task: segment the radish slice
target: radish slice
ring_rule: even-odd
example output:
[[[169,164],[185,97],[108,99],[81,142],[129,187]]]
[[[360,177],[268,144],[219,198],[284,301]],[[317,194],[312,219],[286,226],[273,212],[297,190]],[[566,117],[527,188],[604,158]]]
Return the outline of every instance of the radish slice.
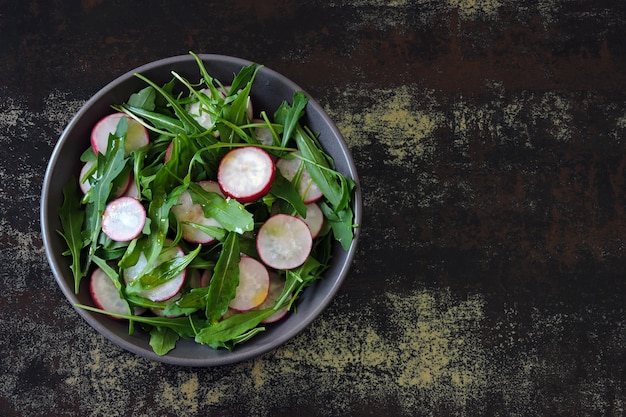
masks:
[[[171,142],[166,149],[164,156],[164,162],[168,162],[170,160],[173,149],[173,142]]]
[[[306,213],[306,217],[302,218],[309,228],[313,239],[317,237],[323,225],[324,221],[324,216],[322,211],[319,206],[315,203],[311,203],[306,205],[307,210]]]
[[[314,202],[320,199],[323,195],[320,189],[313,181],[305,166],[303,166],[299,184],[298,185],[298,190],[300,195],[303,199],[305,204]],[[276,166],[284,177],[290,181],[294,179],[300,170],[300,166],[302,163],[301,159],[297,157],[291,158],[282,158],[277,161]],[[297,151],[292,154],[300,155]]]
[[[109,141],[109,135],[115,133],[118,123],[122,117],[126,117],[128,124],[124,149],[127,156],[134,150],[141,148],[149,143],[149,135],[147,129],[138,122],[122,113],[115,113],[104,117],[96,124],[91,133],[91,145],[94,153],[98,153],[105,154]]]
[[[203,127],[208,130],[214,127],[215,122],[212,114],[203,110],[200,100],[189,104],[188,109],[187,109],[190,115]],[[211,93],[210,89],[203,89],[199,91],[210,97]]]
[[[205,226],[223,227],[216,219],[205,217],[203,210],[200,204],[194,204],[189,191],[184,191],[178,199],[178,204],[172,207],[171,211],[180,223],[183,233],[183,237],[186,241],[194,243],[207,244],[213,243],[217,240],[213,237],[190,224],[184,222],[199,224]],[[203,181],[198,183],[204,190],[216,193],[223,196],[219,185],[213,181]]]
[[[129,197],[136,198],[134,199],[139,199],[139,191],[133,174],[129,174],[129,184],[127,189],[124,193],[123,195]]]
[[[239,311],[247,311],[256,307],[263,303],[267,297],[269,290],[270,282],[268,270],[262,263],[251,257],[247,256],[243,256],[240,260],[239,265],[240,274],[239,275],[239,284],[236,290],[236,294],[229,304],[229,308]]]
[[[95,160],[90,160],[85,163],[81,169],[79,179],[79,186],[84,195],[92,188],[90,179],[94,178],[94,174],[87,176],[88,173],[92,168],[96,162]],[[131,182],[131,176],[130,172],[124,173],[113,181],[113,187],[110,194],[115,197],[119,197],[125,194],[129,187]]]
[[[85,194],[91,189],[91,185],[90,180],[94,175],[87,176],[87,174],[92,168],[95,164],[96,160],[90,160],[85,163],[81,169],[79,176],[79,184],[81,191]]]
[[[270,189],[272,185],[275,173],[275,165],[269,154],[265,151],[257,147],[247,146],[246,147],[236,148],[228,152],[221,161],[218,170],[218,182],[224,194],[242,203],[246,203],[254,201],[265,195]]]
[[[274,140],[271,130],[267,127],[257,127],[254,129],[254,133],[257,139],[261,144],[269,146],[273,144]],[[261,119],[253,119],[251,123],[265,123],[265,121]]]
[[[137,294],[153,301],[162,301],[167,300],[175,296],[179,293],[185,282],[186,278],[186,270],[170,280],[154,288],[142,291]],[[123,273],[124,281],[129,285],[135,278],[136,280],[147,264],[147,259],[142,251],[139,256],[137,263],[131,267],[124,269]],[[184,251],[179,246],[174,246],[163,251],[156,260],[153,266],[153,268],[171,259],[184,256]],[[166,244],[172,243],[169,240]]]
[[[270,287],[268,295],[265,301],[255,309],[262,309],[269,308],[273,307],[276,302],[282,293],[285,285],[285,280],[280,277],[277,273],[273,272],[270,275]],[[277,311],[269,317],[260,322],[264,324],[273,323],[281,319],[286,315],[288,311],[288,307],[286,306]]]
[[[211,270],[205,270],[201,276],[200,281],[200,285],[201,287],[205,287],[209,286],[213,273],[213,271]]]
[[[108,203],[102,216],[102,230],[110,239],[120,242],[130,241],[140,235],[146,222],[146,212],[144,207],[137,199],[130,197],[120,197]]]
[[[257,247],[257,251],[262,261],[268,266],[272,268],[284,270],[296,268],[304,263],[309,255],[312,247],[312,237],[308,226],[303,220],[297,217],[285,214],[278,214],[271,217],[263,224],[259,230],[256,243]]]
[[[121,298],[119,291],[111,280],[102,269],[98,268],[92,272],[90,283],[90,294],[96,306],[101,309],[112,313],[125,314],[130,314],[130,308],[127,302]],[[112,316],[110,316],[117,319],[119,318]]]

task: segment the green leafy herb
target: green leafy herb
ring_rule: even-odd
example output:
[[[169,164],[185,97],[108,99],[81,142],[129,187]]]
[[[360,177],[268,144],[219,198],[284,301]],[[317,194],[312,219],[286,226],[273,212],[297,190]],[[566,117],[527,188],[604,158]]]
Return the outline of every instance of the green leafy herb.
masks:
[[[81,251],[83,247],[83,241],[82,232],[85,213],[81,206],[78,195],[76,179],[72,177],[68,183],[63,188],[64,201],[58,212],[61,222],[61,228],[63,229],[58,232],[64,239],[69,249],[69,253],[72,258],[72,263],[70,267],[73,273],[75,286],[74,291],[78,293],[80,282],[82,278],[87,274],[81,264]]]
[[[223,244],[222,251],[214,269],[206,299],[206,316],[210,323],[215,324],[226,313],[229,304],[236,294],[236,289],[239,283],[239,265],[240,259],[239,242],[238,233],[230,232]]]
[[[263,310],[254,310],[244,313],[231,316],[212,326],[207,326],[201,329],[194,338],[196,342],[213,346],[230,347],[226,342],[231,341],[237,337],[254,328],[264,319],[272,315],[275,311],[272,308]]]
[[[176,344],[180,337],[180,335],[168,327],[157,326],[152,328],[150,332],[150,341],[149,343],[153,350],[156,354],[161,356],[165,355],[170,351],[175,348]]]
[[[241,234],[245,231],[249,231],[253,230],[254,224],[253,216],[245,209],[245,207],[233,199],[226,199],[214,192],[207,191],[197,184],[189,183],[189,190],[193,203],[198,204],[202,207],[204,214],[207,218],[213,218],[219,222],[227,231],[233,231]]]

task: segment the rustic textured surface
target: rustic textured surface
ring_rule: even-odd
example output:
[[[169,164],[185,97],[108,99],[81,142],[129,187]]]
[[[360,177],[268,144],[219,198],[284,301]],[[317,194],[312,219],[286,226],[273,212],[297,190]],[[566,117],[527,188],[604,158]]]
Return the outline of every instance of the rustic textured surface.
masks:
[[[564,415],[619,416],[626,414],[626,317],[624,312],[626,256],[626,6],[611,0],[428,0],[303,2],[285,0],[273,2],[71,1],[0,1],[0,331],[0,416],[323,416],[505,416]],[[148,61],[189,51],[241,56],[282,72],[313,94],[334,118],[352,150],[359,169],[365,204],[362,238],[353,269],[333,304],[303,333],[280,348],[254,360],[217,369],[185,369],[150,362],[115,347],[78,318],[57,287],[45,260],[39,228],[39,193],[48,157],[64,126],[86,99],[113,78]]]

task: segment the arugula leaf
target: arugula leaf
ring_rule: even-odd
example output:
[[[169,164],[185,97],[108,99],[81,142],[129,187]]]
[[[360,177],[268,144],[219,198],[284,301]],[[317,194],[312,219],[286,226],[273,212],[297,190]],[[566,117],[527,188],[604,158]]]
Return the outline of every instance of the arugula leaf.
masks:
[[[277,110],[274,115],[275,120],[283,125],[283,129],[281,145],[282,147],[286,147],[299,120],[304,114],[304,110],[309,101],[302,92],[296,92],[293,96],[293,105],[291,106],[286,102],[282,103]]]
[[[163,249],[169,228],[169,216],[171,208],[177,203],[179,197],[185,190],[187,186],[179,186],[168,195],[162,190],[155,190],[155,194],[148,207],[148,217],[150,220],[150,233],[148,237],[144,242],[143,247],[143,251],[147,259],[147,263],[146,268],[143,272],[145,273],[150,266],[153,265]]]
[[[320,202],[319,206],[324,214],[333,231],[333,234],[335,238],[342,246],[345,250],[348,250],[353,239],[354,235],[353,214],[352,210],[348,205],[338,212],[324,202]]]
[[[205,321],[188,317],[169,318],[167,317],[142,316],[138,315],[116,313],[107,311],[90,306],[81,304],[76,304],[75,306],[82,309],[102,314],[110,315],[118,318],[125,319],[153,326],[166,327],[174,331],[182,337],[195,337],[196,332],[195,328],[202,328],[207,325]]]
[[[281,174],[278,168],[275,172],[274,181],[270,191],[274,196],[288,202],[299,215],[303,217],[306,217],[307,208],[303,200],[295,186]]]
[[[138,294],[143,291],[152,289],[165,283],[181,274],[198,254],[201,248],[200,244],[196,249],[181,257],[176,257],[168,260],[154,267],[147,272],[142,274],[131,282],[126,287],[126,293],[131,294]]]
[[[167,327],[158,326],[152,328],[150,332],[150,339],[149,343],[155,353],[160,356],[166,355],[170,351],[175,348],[176,344],[180,337],[178,333]]]
[[[154,88],[149,86],[143,89],[136,93],[131,94],[129,98],[127,103],[129,106],[150,111],[154,110],[156,106],[155,101],[156,96],[156,92]]]
[[[206,297],[206,316],[209,322],[213,324],[217,323],[226,312],[230,301],[235,297],[236,289],[239,284],[239,264],[240,260],[239,241],[239,235],[230,231],[222,246],[222,251],[216,264],[214,270]]]
[[[190,183],[188,190],[194,204],[199,204],[202,208],[204,215],[208,218],[213,218],[219,222],[227,231],[233,231],[240,234],[244,232],[253,230],[254,226],[254,220],[252,214],[248,212],[242,204],[233,199],[225,199],[217,193],[204,190],[201,186],[195,183]]]
[[[272,315],[275,311],[271,308],[262,310],[254,310],[239,314],[234,315],[225,319],[214,325],[209,325],[199,330],[195,337],[196,342],[212,346],[219,345],[217,346],[229,347],[226,343],[233,340],[250,330],[255,328],[262,320]],[[256,333],[264,329],[258,329]]]
[[[98,236],[101,231],[101,219],[112,189],[113,184],[119,175],[126,167],[126,160],[124,147],[127,124],[126,118],[122,117],[119,122],[115,134],[110,134],[106,154],[97,153],[97,165],[96,180],[92,185],[90,192],[86,210],[87,220],[87,230],[91,232],[89,236],[89,240],[91,244],[89,251],[89,257],[95,254],[98,241]]]
[[[172,136],[187,132],[183,124],[179,119],[140,107],[136,107],[130,104],[119,106],[115,106],[116,110],[121,111],[136,119],[139,122],[148,129],[163,135]],[[147,120],[150,124],[146,124]]]
[[[169,92],[141,74],[135,74],[135,76],[145,81],[148,85],[152,87],[165,99],[185,128],[185,132],[191,134],[201,132],[204,130],[180,103],[176,98],[172,96],[170,92]]]
[[[72,263],[70,267],[74,278],[74,292],[78,293],[81,279],[86,275],[86,271],[81,265],[81,255],[83,244],[82,228],[85,217],[85,213],[81,206],[76,179],[73,176],[63,189],[64,201],[58,211],[61,223],[61,230],[56,231],[63,237],[68,247],[72,259]]]
[[[165,308],[163,312],[165,316],[172,316],[189,315],[197,311],[205,309],[206,305],[206,298],[208,290],[208,287],[204,287],[200,288],[194,288],[187,293],[183,294],[181,298],[172,303],[169,303]]]

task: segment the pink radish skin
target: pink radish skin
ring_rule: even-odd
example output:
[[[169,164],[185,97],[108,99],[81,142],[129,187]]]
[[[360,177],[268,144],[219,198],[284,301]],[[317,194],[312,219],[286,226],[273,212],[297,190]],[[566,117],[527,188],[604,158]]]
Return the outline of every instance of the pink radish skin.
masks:
[[[303,166],[298,189],[300,196],[303,198],[305,205],[319,200],[323,195],[320,189],[313,181],[305,166]],[[295,178],[300,168],[300,166],[303,162],[297,157],[295,157],[290,159],[282,158],[277,161],[276,167],[285,178],[291,181]],[[297,151],[296,154],[300,155]]]
[[[261,263],[252,257],[244,256],[240,258],[239,267],[240,272],[239,279],[239,284],[237,288],[235,297],[230,301],[229,308],[239,311],[248,311],[258,306],[265,301],[268,295],[270,283],[269,274],[267,268]]]
[[[130,314],[130,308],[126,301],[122,299],[117,288],[103,270],[98,268],[93,271],[90,280],[90,294],[96,306],[101,309],[112,313],[123,314]],[[119,319],[118,317],[110,316],[111,318]]]
[[[211,270],[205,270],[201,276],[200,281],[200,285],[201,287],[205,287],[209,286],[213,273],[213,271]]]
[[[97,122],[91,133],[91,145],[94,153],[98,153],[105,154],[109,143],[109,135],[115,132],[121,117],[126,117],[128,124],[124,148],[127,156],[134,150],[141,148],[149,143],[149,135],[147,129],[138,122],[122,113],[113,113],[103,118]]]
[[[131,197],[120,197],[108,203],[102,216],[102,230],[110,239],[120,242],[124,242],[132,240],[140,235],[146,222],[146,213],[145,209],[139,200]]]
[[[163,284],[151,289],[140,292],[139,295],[155,302],[168,300],[179,294],[186,280],[187,272],[185,269],[182,273]],[[142,251],[137,262],[134,266],[128,268],[123,271],[123,278],[127,285],[137,278],[147,264],[147,259]],[[184,252],[181,247],[176,246],[167,249],[162,252],[156,260],[154,267],[175,257],[180,257],[184,256]],[[166,246],[172,242],[168,240]]]
[[[209,244],[216,242],[215,238],[189,224],[183,222],[197,223],[206,226],[211,226],[222,227],[218,221],[212,218],[205,217],[201,205],[193,203],[190,193],[186,191],[181,194],[178,200],[178,204],[174,206],[171,210],[180,223],[183,233],[183,237],[186,241],[194,243]],[[203,181],[198,183],[204,190],[217,193],[223,197],[220,187],[215,181]]]
[[[166,149],[164,156],[164,162],[168,162],[170,160],[173,148],[173,143],[174,142],[170,143]]]
[[[263,310],[261,309],[272,308],[282,293],[285,285],[285,280],[280,277],[277,273],[271,271],[270,276],[270,287],[268,295],[265,301],[255,309]],[[261,323],[266,324],[273,323],[281,319],[286,315],[288,311],[288,307],[285,306],[277,311],[269,317],[261,321]]]
[[[310,230],[306,223],[300,218],[285,214],[278,214],[271,217],[260,227],[256,241],[257,251],[261,259],[268,267],[281,270],[286,270],[295,268],[303,264],[309,255],[312,247],[312,238]]]
[[[247,146],[234,149],[228,152],[221,161],[218,170],[218,182],[223,193],[227,196],[235,199],[241,203],[246,203],[255,201],[267,194],[271,188],[274,179],[275,171],[275,166],[273,161],[268,153],[260,148],[252,146]]]
[[[322,211],[317,203],[311,203],[306,205],[307,210],[305,218],[302,218],[309,228],[312,238],[315,239],[318,235],[324,223],[324,216]]]

